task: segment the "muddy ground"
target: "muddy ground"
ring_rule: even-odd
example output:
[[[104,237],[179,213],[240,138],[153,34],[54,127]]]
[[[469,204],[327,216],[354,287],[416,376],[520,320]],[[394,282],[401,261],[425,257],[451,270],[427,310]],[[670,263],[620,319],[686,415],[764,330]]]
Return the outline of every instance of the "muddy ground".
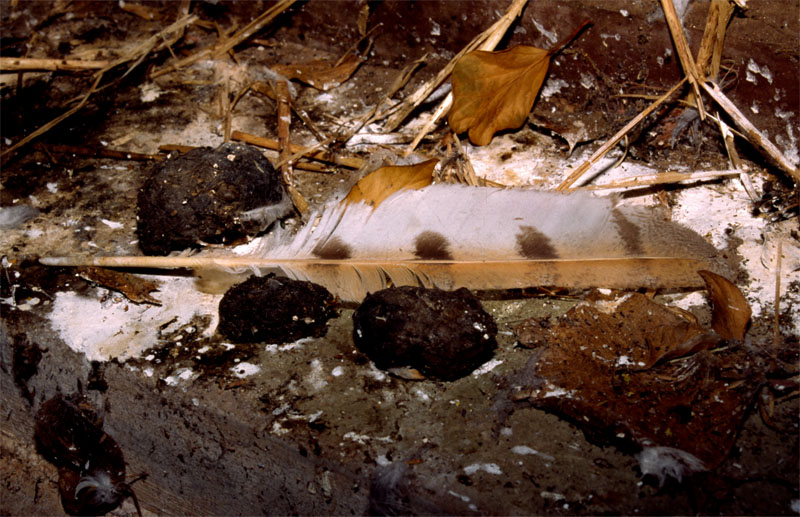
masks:
[[[136,199],[154,160],[101,157],[57,150],[64,145],[157,155],[161,145],[215,146],[224,142],[224,90],[230,101],[246,83],[263,79],[262,67],[323,59],[334,62],[359,41],[357,2],[307,2],[293,6],[232,53],[151,79],[154,70],[215,42],[221,31],[243,26],[270,6],[264,2],[185,2],[207,24],[190,26],[173,48],[151,54],[125,78],[118,69],[105,78],[114,86],[96,93],[82,109],[27,146],[3,156],[0,204],[35,208],[27,220],[7,223],[0,237],[3,265],[0,341],[0,378],[2,396],[0,514],[61,514],[56,469],[39,454],[33,438],[33,418],[43,402],[57,393],[85,393],[104,416],[104,428],[124,450],[129,475],[149,474],[133,487],[146,514],[717,514],[780,515],[800,513],[796,383],[796,355],[780,379],[791,388],[768,399],[769,389],[748,400],[749,411],[724,462],[715,469],[664,482],[643,474],[632,448],[588,441],[581,428],[512,396],[537,347],[520,347],[514,329],[527,318],[556,320],[583,299],[584,292],[550,296],[541,292],[483,293],[482,304],[498,323],[498,350],[486,366],[456,381],[408,381],[379,370],[353,345],[352,305],[340,308],[325,336],[286,343],[232,345],[216,332],[218,296],[197,293],[190,277],[145,276],[162,284],[153,294],[163,306],[134,303],[67,268],[46,268],[34,262],[37,256],[79,254],[137,254]],[[648,100],[616,97],[620,93],[660,94],[680,78],[681,71],[661,12],[653,2],[574,2],[531,2],[501,45],[528,44],[546,48],[589,17],[595,25],[554,61],[543,93],[523,129],[505,132],[486,148],[466,147],[478,174],[504,184],[552,188],[600,144],[647,105]],[[727,253],[740,270],[735,280],[755,309],[748,342],[772,350],[796,349],[799,293],[796,185],[757,151],[744,143],[738,149],[752,169],[757,198],[772,184],[776,208],[761,218],[751,217],[753,205],[736,179],[626,193],[626,199],[647,195],[672,208],[676,216]],[[365,61],[348,81],[326,93],[296,82],[296,102],[324,134],[336,134],[374,105],[404,67],[427,52],[429,58],[400,96],[429,79],[473,37],[506,10],[506,2],[385,2],[369,3],[373,45]],[[723,56],[735,77],[728,94],[797,166],[799,1],[758,2],[732,20]],[[177,18],[179,3],[144,3],[161,18],[151,20],[109,2],[14,2],[2,0],[2,56],[113,59]],[[668,144],[678,113],[664,109],[633,134],[623,172],[728,169],[727,158],[716,128],[706,124]],[[68,100],[89,90],[92,77],[85,72],[2,73],[2,150],[64,111]],[[276,138],[276,103],[251,91],[239,99],[231,117],[231,129]],[[315,208],[354,180],[354,168],[332,167],[326,172],[295,171],[298,190]],[[712,317],[703,293],[673,293],[656,301],[683,304],[706,326]],[[698,47],[709,2],[688,2],[683,19],[693,49]],[[766,269],[776,234],[783,244],[778,331],[774,336],[775,263]],[[565,112],[586,122],[574,152],[559,134]],[[348,144],[338,153],[368,159],[388,146]],[[432,103],[410,117],[396,133],[408,143]],[[445,125],[422,143],[421,154],[441,156]],[[293,118],[292,143],[308,146],[316,141],[306,125]],[[129,500],[113,514],[136,514]],[[770,216],[788,207],[788,218]]]

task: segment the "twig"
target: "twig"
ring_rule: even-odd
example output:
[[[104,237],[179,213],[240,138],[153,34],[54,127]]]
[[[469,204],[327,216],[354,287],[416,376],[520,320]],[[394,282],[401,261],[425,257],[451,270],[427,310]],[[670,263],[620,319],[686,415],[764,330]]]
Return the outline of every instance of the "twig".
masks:
[[[22,58],[0,57],[0,71],[35,71],[39,70],[50,71],[80,71],[100,69],[107,67],[110,62],[106,60],[57,59],[29,58]]]
[[[215,58],[222,54],[226,53],[237,45],[257,32],[277,16],[293,4],[297,0],[281,0],[268,9],[258,17],[227,40],[220,42],[179,61],[165,66],[151,74],[151,78],[156,78],[167,73],[172,72],[201,60]]]
[[[337,61],[332,68],[335,68],[342,64],[342,63],[350,54],[352,52],[371,34],[376,30],[382,26],[382,24],[377,24],[365,34],[355,43],[349,47],[341,57]],[[366,51],[363,55],[369,55]]]
[[[428,55],[426,54],[408,66],[397,76],[392,84],[379,102],[377,103],[366,113],[358,120],[354,127],[338,139],[341,144],[345,144],[357,133],[365,126],[373,122],[384,118],[394,111],[397,105],[388,108],[380,112],[378,112],[383,105],[389,102],[394,95],[406,84],[418,66],[424,62]]]
[[[448,74],[450,73],[458,60],[465,54],[474,50],[471,46],[479,40],[483,41],[474,46],[479,50],[490,51],[494,49],[504,36],[509,27],[520,13],[527,0],[515,0],[503,17],[499,20],[489,29],[477,37],[463,50],[448,63]],[[446,114],[452,106],[453,102],[453,95],[451,91],[435,111],[433,115],[425,124],[413,141],[407,148],[404,154],[406,156],[410,155],[416,148],[419,143],[430,131],[440,118]]]
[[[108,63],[105,67],[96,72],[94,82],[85,94],[76,98],[79,102],[76,106],[37,129],[1,153],[0,158],[3,158],[54,127],[81,109],[93,94],[105,88],[109,85],[98,88],[100,82],[107,71],[127,62],[134,61],[120,79],[126,77],[151,51],[160,49],[159,41],[164,45],[174,43],[181,35],[185,26],[193,22],[197,17],[193,15],[183,17],[158,33],[143,42],[127,55]],[[177,33],[172,40],[166,40],[165,34]]]
[[[659,98],[627,124],[602,146],[587,160],[568,176],[555,190],[562,191],[568,189],[600,159],[618,144],[627,133],[660,105],[675,93],[685,82],[687,78],[684,78],[667,92]]]
[[[297,190],[294,183],[292,172],[292,161],[289,159],[291,154],[290,132],[291,118],[291,99],[288,87],[288,82],[284,80],[276,81],[275,86],[278,104],[277,109],[278,122],[277,126],[280,148],[280,162],[275,166],[280,168],[285,185],[289,193],[293,203],[298,212],[302,215],[306,214],[308,210],[308,203]]]
[[[222,92],[220,94],[221,102],[221,106],[223,114],[223,142],[229,142],[230,140],[231,124],[233,105],[230,98],[230,77],[226,77],[223,82],[224,84]]]
[[[452,136],[456,146],[457,152],[463,161],[466,174],[464,179],[465,179],[468,185],[477,186],[482,184],[474,169],[472,164],[461,143],[457,135],[453,132]]]
[[[313,153],[322,147],[333,141],[333,137],[329,137],[328,139],[308,147],[300,148],[294,153],[283,156],[282,152],[278,162],[274,163],[276,167],[280,167],[286,164],[293,164],[298,160],[305,157]],[[298,149],[298,146],[291,146],[292,149]]]
[[[778,244],[776,266],[775,294],[774,309],[774,345],[777,347],[780,343],[780,294],[781,280],[782,258],[782,239],[778,238]]]
[[[306,156],[306,158],[331,163],[353,169],[358,169],[365,163],[361,158],[336,156],[326,152],[318,151]],[[261,137],[239,131],[233,131],[231,135],[232,140],[243,141],[258,146],[274,150],[280,150],[280,144],[276,140],[264,137]],[[294,152],[300,152],[305,150],[302,147],[293,145],[289,147]]]
[[[285,182],[290,188],[293,184],[291,177],[291,163],[286,159],[291,153],[290,133],[291,115],[288,86],[287,81],[280,80],[276,82],[277,106],[277,129],[278,139],[280,147],[279,151],[281,162],[280,168]]]
[[[691,54],[682,25],[674,7],[673,0],[661,0],[662,6],[670,33],[674,42],[678,56],[685,74],[693,88],[697,103],[697,109],[700,115],[701,120],[705,120],[705,111],[701,97],[699,84],[704,80],[703,76],[698,72],[696,64]]]
[[[732,170],[704,171],[692,173],[684,173],[669,171],[651,175],[643,175],[599,185],[593,185],[577,187],[576,190],[600,190],[622,188],[635,188],[665,184],[711,180],[731,176],[735,176],[743,174],[742,169],[730,169]]]
[[[329,173],[331,172],[330,168],[320,164],[303,161],[298,161],[294,163],[296,169],[319,173]],[[196,148],[195,146],[190,146],[171,144],[167,144],[159,146],[159,150],[163,152],[171,152],[176,151],[180,153],[184,153]],[[278,152],[271,149],[264,151],[265,152],[275,156],[271,158],[272,162],[276,162],[278,158]],[[164,157],[159,155],[162,159]]]
[[[385,123],[384,132],[393,132],[412,111],[428,98],[433,91],[440,85],[451,72],[456,63],[463,55],[476,49],[483,43],[488,43],[487,39],[492,38],[493,44],[488,48],[481,46],[485,50],[491,50],[499,43],[507,29],[520,13],[528,0],[515,0],[504,15],[488,29],[477,36],[443,68],[435,78],[421,86],[404,100],[404,105]]]
[[[703,88],[734,121],[740,129],[748,138],[750,142],[764,150],[770,158],[774,160],[778,166],[790,175],[796,183],[800,183],[800,171],[791,164],[774,144],[747,119],[722,91],[718,85],[712,82],[708,81],[700,84]]]
[[[127,160],[144,161],[149,160],[160,161],[166,158],[162,155],[147,154],[104,148],[93,148],[86,146],[76,146],[52,144],[48,145],[43,145],[37,144],[33,147],[52,153],[59,154],[70,154],[86,156],[92,156]]]
[[[58,124],[78,111],[85,105],[91,95],[95,92],[100,81],[104,75],[98,75],[90,88],[83,97],[81,101],[76,106],[42,126],[7,149],[0,154],[0,158],[6,156],[41,135],[45,133]]]
[[[708,78],[714,81],[718,80],[723,45],[727,26],[735,9],[729,0],[712,0],[709,6],[709,10],[703,36],[696,60],[697,70]],[[736,169],[742,169],[741,160],[734,144],[734,137],[731,129],[720,117],[713,118],[717,122],[732,167]],[[741,173],[740,178],[747,194],[754,203],[758,199],[748,173]]]

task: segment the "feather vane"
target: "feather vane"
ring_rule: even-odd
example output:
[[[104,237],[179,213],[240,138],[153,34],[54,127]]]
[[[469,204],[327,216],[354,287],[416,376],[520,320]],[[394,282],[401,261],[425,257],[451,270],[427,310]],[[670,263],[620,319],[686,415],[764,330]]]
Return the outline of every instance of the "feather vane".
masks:
[[[725,275],[730,273],[713,246],[691,230],[657,216],[652,209],[619,205],[615,197],[595,197],[582,191],[567,194],[527,190],[441,184],[415,189],[401,189],[375,203],[364,198],[328,204],[297,233],[279,230],[261,238],[242,255],[212,252],[186,257],[61,257],[41,259],[44,264],[160,268],[193,268],[203,277],[223,275],[231,284],[253,270],[259,274],[277,272],[290,277],[320,283],[344,301],[361,301],[366,294],[389,286],[414,285],[452,289],[461,287],[489,290],[545,286],[565,287],[658,288],[702,287],[703,281],[696,271],[706,269]]]

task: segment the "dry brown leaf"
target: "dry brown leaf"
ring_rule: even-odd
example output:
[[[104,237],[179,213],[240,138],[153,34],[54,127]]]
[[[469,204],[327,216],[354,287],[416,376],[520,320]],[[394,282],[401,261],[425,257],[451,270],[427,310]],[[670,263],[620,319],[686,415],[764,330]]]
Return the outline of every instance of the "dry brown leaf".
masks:
[[[357,182],[352,188],[344,200],[345,203],[354,203],[363,202],[376,207],[387,198],[398,191],[406,189],[419,189],[432,184],[434,166],[439,162],[435,160],[429,160],[418,164],[407,166],[384,166],[372,172]]]
[[[468,130],[471,142],[476,145],[487,145],[498,130],[518,128],[525,122],[547,73],[550,59],[549,51],[529,46],[518,46],[508,50],[495,52],[473,51],[457,62],[452,74],[453,105],[448,116],[448,121],[454,132],[461,133]]]
[[[516,400],[529,399],[537,408],[553,412],[576,423],[592,442],[601,444],[616,443],[628,448],[634,443],[640,446],[666,446],[686,451],[702,461],[706,468],[713,469],[726,458],[733,445],[750,403],[765,379],[766,359],[757,348],[747,347],[741,342],[732,342],[722,350],[712,353],[706,349],[721,339],[692,324],[683,317],[637,293],[633,293],[611,302],[579,304],[568,312],[555,326],[542,331],[538,339],[540,350],[536,357],[515,379],[525,379],[517,388]],[[748,368],[735,368],[741,364],[750,364]],[[667,360],[681,356],[679,361]]]
[[[362,62],[362,59],[354,55],[350,55],[342,59],[338,66],[334,66],[329,62],[320,60],[316,60],[303,64],[276,65],[271,68],[276,72],[290,79],[296,79],[322,91],[326,91],[339,85],[351,77],[351,76]]]
[[[713,307],[711,324],[714,331],[725,339],[735,339],[740,340],[744,338],[751,315],[751,308],[738,287],[722,276],[709,271],[698,271],[706,284]]]
[[[451,75],[453,102],[447,121],[455,133],[461,133],[468,130],[471,142],[476,145],[487,145],[497,131],[519,127],[526,121],[547,73],[551,56],[556,54],[591,23],[586,19],[572,34],[548,50],[523,45],[502,51],[474,51],[464,55],[456,64]]]

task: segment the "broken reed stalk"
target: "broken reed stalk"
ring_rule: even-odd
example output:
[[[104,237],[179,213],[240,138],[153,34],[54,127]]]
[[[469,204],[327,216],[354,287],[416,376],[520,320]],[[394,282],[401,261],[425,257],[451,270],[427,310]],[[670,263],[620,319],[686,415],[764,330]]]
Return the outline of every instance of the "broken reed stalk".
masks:
[[[353,157],[340,157],[324,151],[318,151],[304,156],[306,158],[329,163],[353,169],[360,169],[364,164],[364,159]],[[280,145],[278,141],[266,137],[262,137],[238,131],[233,131],[230,137],[234,140],[241,141],[269,149],[276,150],[280,150]],[[304,151],[303,147],[293,145],[289,148],[295,153]]]
[[[735,9],[729,0],[712,0],[710,4],[703,36],[696,60],[696,70],[710,80],[717,81],[719,74],[722,50],[728,24]],[[736,169],[742,169],[742,163],[734,144],[734,137],[731,129],[720,117],[712,117],[718,125],[732,167]],[[739,176],[747,194],[754,203],[758,198],[748,174],[743,173]]]
[[[781,278],[780,278],[782,266],[782,240],[779,236],[778,243],[776,266],[775,296],[774,307],[774,345],[777,347],[780,343],[780,296]]]
[[[201,60],[215,58],[226,53],[261,29],[267,24],[293,4],[297,0],[282,0],[273,5],[250,23],[228,39],[217,43],[177,62],[165,66],[155,71],[150,75],[151,79],[177,70],[190,65]]]
[[[97,89],[99,83],[104,75],[100,74],[96,76],[92,85],[77,105],[66,112],[47,123],[20,140],[15,144],[11,146],[0,154],[0,158],[3,158],[34,139],[50,130],[61,122],[81,109],[85,105],[89,98]]]
[[[223,142],[230,142],[231,123],[233,106],[230,97],[230,78],[227,76],[223,82],[224,83],[223,88],[220,94],[222,114],[223,114]]]
[[[107,86],[100,88],[99,84],[106,72],[122,64],[133,61],[122,77],[128,75],[150,52],[159,50],[162,46],[174,43],[183,33],[185,26],[197,20],[197,16],[192,15],[183,17],[135,47],[131,52],[120,58],[110,62],[103,68],[96,72],[94,82],[86,93],[74,99],[79,101],[77,105],[34,131],[4,151],[0,155],[0,160],[45,133],[81,109],[93,94]],[[168,40],[165,36],[174,33],[173,39]]]
[[[291,187],[293,184],[291,176],[291,164],[286,158],[291,155],[290,131],[291,117],[291,112],[289,100],[289,93],[287,81],[281,80],[276,82],[277,112],[277,130],[279,145],[280,146],[279,153],[281,161],[280,167],[282,175],[287,187]]]
[[[290,163],[295,164],[297,160],[304,158],[308,155],[313,153],[322,147],[333,141],[333,137],[329,137],[329,138],[308,147],[301,148],[292,154],[279,158],[279,161],[275,163],[275,167],[280,167],[286,163]],[[292,149],[297,149],[297,146],[291,146]]]
[[[680,20],[674,8],[673,0],[661,0],[662,8],[664,12],[668,27],[682,67],[685,75],[688,79],[692,87],[697,103],[697,109],[700,115],[700,120],[705,120],[705,111],[701,97],[700,87],[703,77],[697,70],[697,66],[692,55]]]
[[[302,109],[297,107],[294,102],[291,102],[291,106],[292,110],[311,132],[319,141],[325,140],[326,138],[311,120],[308,114]],[[276,96],[271,82],[260,81],[256,81],[248,85],[252,90],[265,96],[272,100],[276,100]]]
[[[305,171],[321,173],[330,173],[331,169],[320,164],[303,161],[295,162],[295,169],[305,170]],[[183,153],[196,149],[198,147],[172,144],[166,144],[159,146],[159,151],[165,152],[169,153],[175,151]],[[277,162],[278,158],[277,151],[270,149],[263,151],[266,153],[274,154],[275,156],[270,158],[272,162]],[[166,158],[161,155],[152,155],[157,161]]]
[[[672,0],[661,0],[670,31],[681,61],[686,76],[692,84],[697,102],[697,107],[702,119],[705,115],[700,95],[700,89],[705,90],[714,100],[735,122],[746,135],[750,143],[764,150],[771,159],[775,161],[777,165],[791,176],[796,183],[800,184],[800,171],[790,163],[775,145],[752,124],[724,94],[721,89],[715,82],[706,80],[691,57],[683,30],[675,12]],[[717,20],[715,46],[720,52],[727,20],[723,20],[726,13],[722,12]],[[706,52],[702,55],[697,56],[703,58]],[[712,54],[712,68],[714,57]],[[704,62],[699,64],[704,67]]]
[[[574,188],[577,190],[601,190],[623,188],[633,188],[646,187],[665,184],[705,181],[734,176],[740,176],[746,173],[741,169],[729,169],[731,170],[708,171],[704,171],[692,173],[682,173],[670,171],[661,172],[657,174],[637,176],[604,184],[583,186]]]
[[[295,186],[292,174],[291,148],[290,137],[291,113],[291,99],[288,87],[288,82],[284,80],[278,80],[275,85],[276,95],[278,104],[277,109],[278,122],[277,126],[280,148],[280,161],[276,166],[280,168],[283,180],[287,190],[297,211],[302,215],[306,214],[308,210],[308,203],[298,191]]]
[[[510,25],[520,14],[527,0],[514,0],[504,15],[488,29],[477,36],[455,56],[451,60],[434,78],[421,86],[404,100],[401,107],[391,116],[384,126],[383,132],[388,133],[393,131],[407,118],[409,114],[427,99],[440,84],[449,76],[458,60],[464,55],[481,47],[482,50],[492,50],[500,41]],[[485,48],[490,38],[493,43],[490,48]]]
[[[29,58],[20,58],[0,57],[0,71],[81,71],[102,69],[108,66],[110,62],[106,60],[57,59]]]
[[[478,177],[470,160],[462,145],[460,140],[456,134],[452,133],[453,139],[456,145],[456,151],[463,162],[465,171],[464,178],[467,184],[473,186],[478,186],[482,185],[481,178]]]
[[[407,84],[414,72],[427,58],[427,53],[411,64],[405,67],[395,79],[387,91],[379,101],[359,119],[353,127],[337,140],[343,145],[346,143],[365,126],[373,122],[384,118],[394,111],[399,105],[391,106],[379,113],[381,107],[391,102],[391,98],[402,88]]]
[[[86,146],[75,146],[55,144],[44,145],[36,144],[34,147],[56,154],[69,154],[85,156],[92,156],[104,158],[111,158],[127,160],[142,161],[151,160],[156,161],[160,161],[164,159],[164,155],[157,155],[123,151],[122,150],[103,148],[94,148]]]
[[[445,77],[451,73],[459,59],[473,50],[491,51],[498,45],[513,22],[519,15],[527,0],[515,0],[504,15],[486,31],[482,33],[449,62],[440,74],[447,70]],[[450,109],[453,103],[453,95],[451,90],[447,96],[440,104],[432,116],[425,124],[405,151],[403,156],[409,156],[416,148],[421,141]],[[386,127],[383,132],[388,132],[394,129]],[[430,91],[431,93],[438,85],[438,81]],[[425,100],[426,96],[421,99],[419,103]],[[416,105],[411,107],[412,111]]]
[[[791,176],[797,184],[800,184],[800,171],[790,163],[776,146],[747,119],[722,91],[718,85],[709,81],[704,81],[700,85],[734,121],[742,132],[746,135],[750,143],[764,150],[767,154],[777,165]]]
[[[651,113],[660,105],[669,98],[688,80],[684,78],[642,112],[635,117],[602,146],[589,158],[556,187],[557,191],[568,190],[579,179],[599,160],[612,149],[640,122]]]

